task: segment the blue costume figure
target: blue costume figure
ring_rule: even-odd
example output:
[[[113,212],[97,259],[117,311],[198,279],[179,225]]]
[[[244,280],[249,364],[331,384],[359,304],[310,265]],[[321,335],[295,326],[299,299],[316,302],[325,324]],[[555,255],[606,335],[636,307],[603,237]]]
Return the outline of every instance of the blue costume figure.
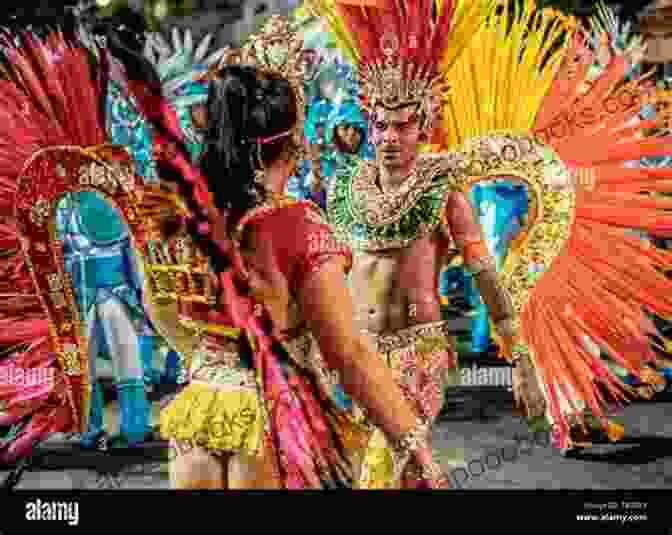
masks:
[[[338,51],[334,36],[322,26],[319,20],[308,19],[303,30],[306,71],[305,85],[306,107],[305,136],[311,148],[310,159],[299,166],[296,177],[291,177],[289,189],[291,194],[299,198],[312,200],[325,210],[327,194],[331,180],[340,166],[348,165],[353,157],[368,159],[374,156],[372,145],[368,141],[368,121],[358,103],[359,90],[354,70]]]
[[[351,66],[335,57],[331,62],[324,66],[314,82],[323,90],[308,106],[305,130],[307,140],[313,148],[312,156],[309,167],[305,168],[301,188],[303,198],[310,198],[326,210],[326,198],[331,182],[338,169],[351,164],[353,158],[370,159],[374,158],[374,150],[368,139],[368,121],[361,109],[356,98],[357,88]]]
[[[57,216],[58,228],[65,243],[65,267],[72,275],[82,315],[87,320],[91,369],[90,375],[93,386],[89,430],[79,438],[84,447],[94,446],[104,430],[103,401],[96,362],[98,356],[109,359],[118,393],[120,412],[120,437],[125,443],[132,444],[144,441],[151,431],[151,408],[146,395],[146,384],[184,382],[184,369],[177,353],[170,349],[164,357],[160,356],[161,339],[150,325],[142,303],[143,273],[131,246],[126,227],[114,208],[94,193],[85,192],[68,196],[61,205]],[[155,67],[162,83],[164,95],[176,111],[191,157],[196,161],[202,150],[201,128],[205,125],[195,120],[197,104],[204,106],[207,100],[207,83],[196,80],[196,74],[204,73],[209,65],[221,57],[222,50],[205,57],[212,36],[206,36],[196,48],[188,31],[183,38],[177,30],[173,32],[173,47],[156,35],[148,39],[144,55]],[[154,137],[153,128],[126,85],[124,65],[111,57],[111,68],[106,105],[106,127],[112,143],[126,146],[133,157],[137,174],[147,183],[156,183],[159,179],[154,158]],[[162,361],[159,370],[154,364],[154,360]]]
[[[368,141],[368,125],[357,102],[353,100],[348,100],[334,103],[327,119],[325,127],[325,144],[326,150],[321,151],[320,159],[321,179],[321,187],[317,196],[313,191],[313,198],[322,208],[326,210],[327,195],[333,178],[338,170],[346,166],[353,165],[355,159],[374,159],[374,153],[373,147]]]
[[[89,369],[92,391],[88,430],[84,434],[72,436],[84,447],[95,447],[105,430],[103,394],[99,371],[100,359],[110,361],[120,410],[118,439],[129,445],[143,442],[152,435],[151,410],[146,391],[146,383],[157,382],[159,373],[153,369],[154,334],[147,321],[142,303],[143,278],[131,246],[126,226],[117,211],[93,191],[66,195],[58,206],[56,217],[57,233],[64,244],[64,268],[71,274],[81,316],[85,321],[89,343]],[[142,116],[136,103],[125,88],[125,75],[120,62],[111,57],[112,69],[106,101],[106,127],[112,143],[126,146],[134,158],[137,173],[148,182],[157,181],[152,145],[152,128]],[[63,439],[57,435],[51,438],[57,441]]]
[[[145,381],[151,381],[153,346],[147,343],[145,333],[152,332],[146,322],[141,300],[142,276],[137,268],[138,264],[131,247],[126,227],[114,208],[94,192],[82,192],[67,196],[59,207],[57,215],[58,230],[64,243],[65,268],[71,275],[80,310],[88,329],[90,372],[93,388],[89,429],[81,438],[83,446],[92,446],[104,430],[103,399],[98,370],[98,361],[101,357],[110,360],[120,408],[120,436],[129,444],[142,442],[151,432],[150,406],[146,396]]]
[[[161,382],[161,373],[153,367],[156,337],[149,324],[142,304],[143,276],[131,246],[126,226],[115,209],[93,192],[82,192],[64,197],[57,214],[57,229],[64,243],[65,268],[72,275],[81,315],[86,321],[88,331],[90,372],[92,395],[88,430],[79,437],[83,447],[93,447],[105,431],[103,394],[99,373],[100,358],[110,361],[119,404],[119,435],[123,442],[130,444],[142,443],[151,433],[151,407],[147,398],[146,385]],[[137,104],[126,88],[123,66],[112,58],[112,75],[109,80],[106,104],[106,127],[112,143],[126,146],[133,156],[137,173],[149,184],[158,180],[153,154],[153,134],[151,126],[142,115]]]

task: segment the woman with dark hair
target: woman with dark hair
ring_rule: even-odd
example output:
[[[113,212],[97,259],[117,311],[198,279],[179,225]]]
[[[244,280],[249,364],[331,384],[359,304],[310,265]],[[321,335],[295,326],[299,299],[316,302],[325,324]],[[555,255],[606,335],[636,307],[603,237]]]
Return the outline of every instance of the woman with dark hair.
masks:
[[[396,446],[395,468],[400,473],[409,461],[418,467],[417,478],[427,488],[444,488],[448,483],[432,460],[427,424],[418,420],[382,358],[370,350],[366,342],[355,334],[353,304],[343,276],[350,269],[351,252],[336,241],[314,203],[291,200],[283,194],[299,154],[303,132],[300,97],[290,81],[267,70],[239,64],[220,67],[210,84],[205,149],[201,163],[205,183],[192,189],[188,200],[202,208],[190,224],[194,235],[210,256],[219,287],[218,305],[201,312],[203,338],[191,357],[189,385],[162,411],[161,433],[170,439],[175,455],[170,472],[175,488],[277,488],[298,489],[351,488],[357,479],[355,454],[364,448],[371,429],[337,398],[341,384]],[[200,315],[194,307],[188,314],[197,321]]]

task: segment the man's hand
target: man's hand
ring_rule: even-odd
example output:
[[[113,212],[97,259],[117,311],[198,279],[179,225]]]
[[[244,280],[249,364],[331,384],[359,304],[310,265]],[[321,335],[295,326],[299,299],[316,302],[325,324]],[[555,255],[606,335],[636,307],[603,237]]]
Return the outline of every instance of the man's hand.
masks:
[[[517,362],[512,371],[513,392],[516,406],[524,410],[529,418],[539,417],[544,415],[545,411],[545,399],[535,370],[530,360],[529,356],[523,355]]]
[[[495,340],[500,349],[500,357],[504,358],[507,362],[511,362],[513,358],[513,348],[515,344],[515,338],[511,335],[503,335],[505,336],[495,335]]]
[[[517,408],[523,409],[529,418],[543,416],[545,412],[545,399],[542,392],[537,375],[531,362],[528,355],[523,355],[516,362],[512,370],[513,393]],[[509,334],[502,336],[497,336],[497,342],[500,348],[500,356],[510,362],[513,360],[513,349],[516,342],[515,338]]]

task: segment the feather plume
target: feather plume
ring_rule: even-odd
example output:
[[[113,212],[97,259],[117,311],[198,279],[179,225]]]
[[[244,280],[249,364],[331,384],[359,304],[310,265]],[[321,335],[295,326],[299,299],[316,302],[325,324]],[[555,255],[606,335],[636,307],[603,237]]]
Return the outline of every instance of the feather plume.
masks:
[[[381,101],[390,100],[386,105],[391,105],[392,93],[388,87],[390,83],[396,84],[397,104],[424,103],[426,114],[433,115],[430,109],[435,106],[436,94],[435,87],[441,83],[442,68],[452,64],[474,36],[478,28],[496,5],[496,0],[476,0],[472,1],[440,0],[306,0],[305,5],[308,10],[325,20],[336,36],[340,47],[352,58],[359,71],[363,102],[369,111]],[[410,81],[421,83],[411,87]]]
[[[48,318],[37,295],[23,255],[20,238],[14,214],[17,181],[27,160],[38,150],[55,145],[97,146],[105,141],[105,131],[101,120],[99,82],[90,62],[88,50],[80,44],[67,42],[61,32],[55,31],[42,38],[27,31],[18,36],[7,33],[2,34],[5,78],[0,81],[0,238],[0,351],[6,355],[0,363],[49,380],[28,387],[21,383],[0,385],[0,402],[5,406],[2,424],[18,426],[13,440],[0,444],[0,460],[11,462],[28,453],[33,444],[52,432],[73,430],[75,424],[66,393],[67,386],[51,345]]]
[[[651,92],[649,74],[638,75],[631,46],[611,46],[620,27],[612,13],[602,10],[600,20],[593,20],[585,29],[570,19],[557,24],[557,14],[535,13],[529,7],[515,16],[492,17],[482,28],[473,43],[448,74],[454,87],[445,109],[442,137],[446,148],[457,147],[470,138],[498,131],[529,132],[552,148],[569,170],[577,175],[588,169],[593,178],[591,185],[575,182],[575,204],[569,237],[542,277],[536,282],[521,312],[521,336],[531,351],[546,393],[550,418],[556,426],[560,446],[569,445],[569,428],[586,409],[606,423],[607,402],[625,402],[634,393],[598,355],[586,350],[582,341],[587,336],[627,373],[639,375],[643,365],[655,357],[650,337],[657,333],[647,315],[672,316],[672,281],[663,274],[672,261],[672,253],[650,246],[627,233],[631,228],[659,237],[672,236],[672,202],[660,194],[672,194],[672,169],[633,167],[632,160],[669,153],[670,135],[646,138],[642,130],[653,125],[638,114],[644,97]],[[568,38],[554,51],[545,36],[559,36],[564,30]],[[532,17],[537,17],[541,24],[521,38]],[[495,61],[482,63],[483,49],[488,50]]]

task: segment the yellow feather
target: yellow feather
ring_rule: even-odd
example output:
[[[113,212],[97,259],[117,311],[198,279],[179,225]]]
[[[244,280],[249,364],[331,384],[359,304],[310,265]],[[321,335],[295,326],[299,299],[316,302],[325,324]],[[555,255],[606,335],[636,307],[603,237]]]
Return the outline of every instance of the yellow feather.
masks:
[[[533,4],[526,4],[523,9],[512,13],[506,10],[500,15],[491,13],[486,23],[476,28],[476,35],[469,41],[463,54],[457,56],[453,66],[445,71],[452,90],[444,105],[442,123],[448,148],[460,147],[467,139],[502,130],[526,132],[531,129],[544,97],[547,93],[557,72],[568,39],[560,46],[555,45],[564,30],[571,34],[571,26],[548,10],[538,11]]]
[[[449,70],[464,51],[468,43],[473,42],[474,35],[483,24],[490,14],[494,12],[498,0],[460,0],[456,9],[451,30],[451,37],[444,52],[442,62],[442,69]]]
[[[330,29],[335,35],[339,48],[348,55],[350,59],[355,65],[359,63],[360,55],[356,45],[356,40],[348,30],[344,21],[337,11],[335,0],[305,0],[304,5],[305,9],[315,16],[323,18],[327,23]]]

